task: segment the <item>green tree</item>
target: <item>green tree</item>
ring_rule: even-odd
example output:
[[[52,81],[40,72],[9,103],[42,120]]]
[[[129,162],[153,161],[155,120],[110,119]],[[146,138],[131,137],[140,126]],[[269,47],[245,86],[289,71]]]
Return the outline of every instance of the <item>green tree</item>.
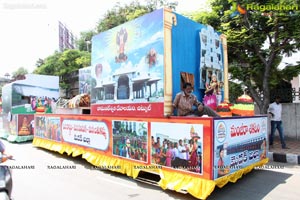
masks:
[[[36,61],[36,62],[35,66],[38,67],[40,67],[43,63],[44,65],[44,60],[40,58]]]
[[[16,70],[17,71],[12,72],[12,79],[15,80],[20,80],[25,79],[25,75],[28,74],[28,70],[23,67],[21,67]]]
[[[230,93],[229,100],[230,103],[237,103],[235,102],[238,97],[242,95],[240,94],[243,94],[243,89],[241,85],[241,84],[230,81],[229,82],[229,89]]]
[[[267,113],[267,109],[270,102],[270,90],[274,88],[282,79],[289,81],[294,77],[298,75],[300,71],[300,67],[299,63],[295,65],[290,64],[288,68],[281,69],[278,67],[282,60],[283,56],[289,56],[300,49],[300,30],[298,26],[300,22],[300,10],[274,10],[262,11],[253,9],[246,10],[246,14],[242,14],[237,11],[247,4],[260,5],[295,5],[296,2],[292,0],[282,1],[284,0],[273,0],[269,1],[263,0],[259,1],[241,0],[237,3],[233,0],[211,0],[211,11],[193,14],[192,18],[203,24],[209,24],[219,31],[223,33],[227,36],[229,67],[229,71],[234,79],[240,80],[248,89],[252,97],[258,106],[261,114]]]
[[[62,54],[61,52],[56,51],[54,54],[49,56],[44,59],[43,64],[39,65],[34,71],[35,74],[52,75],[58,75],[61,67],[63,67],[63,65],[59,60]]]
[[[44,61],[44,63],[34,70],[35,75],[36,74],[51,75],[58,76],[62,77],[70,73],[78,70],[78,69],[90,66],[91,58],[90,53],[86,51],[81,51],[72,49],[68,49],[63,52],[56,52],[52,55],[48,56]],[[60,86],[65,89],[70,87],[70,83],[67,79],[65,80],[60,80]]]
[[[96,33],[95,31],[91,30],[90,31],[82,32],[81,31],[79,39],[76,42],[79,50],[82,51],[86,51],[91,52],[91,44],[92,38]]]

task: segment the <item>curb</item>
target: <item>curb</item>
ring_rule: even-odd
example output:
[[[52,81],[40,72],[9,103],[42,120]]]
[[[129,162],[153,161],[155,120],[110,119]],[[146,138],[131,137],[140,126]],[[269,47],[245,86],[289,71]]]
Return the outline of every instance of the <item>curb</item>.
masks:
[[[300,165],[300,155],[287,153],[288,154],[280,153],[268,152],[268,159],[269,157],[270,161],[279,162],[287,163],[296,164]]]

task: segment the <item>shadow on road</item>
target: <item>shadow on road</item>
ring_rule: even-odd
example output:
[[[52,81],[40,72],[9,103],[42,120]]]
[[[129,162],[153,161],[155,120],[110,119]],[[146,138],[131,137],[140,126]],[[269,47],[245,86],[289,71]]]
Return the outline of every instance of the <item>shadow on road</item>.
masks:
[[[275,171],[267,170],[253,170],[248,174],[244,176],[235,183],[230,183],[226,184],[223,188],[216,187],[213,193],[209,196],[207,200],[216,200],[214,199],[223,200],[241,199],[248,200],[253,200],[262,199],[279,185],[286,183],[286,180],[292,175],[285,173],[279,173]]]

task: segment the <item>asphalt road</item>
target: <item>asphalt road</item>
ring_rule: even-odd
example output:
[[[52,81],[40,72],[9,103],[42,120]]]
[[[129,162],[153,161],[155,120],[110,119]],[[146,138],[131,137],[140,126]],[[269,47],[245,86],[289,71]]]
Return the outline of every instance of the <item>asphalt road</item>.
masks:
[[[14,200],[57,200],[107,200],[111,199],[134,200],[195,200],[195,198],[188,194],[183,194],[167,190],[166,191],[158,187],[138,182],[125,175],[108,171],[101,171],[95,168],[82,158],[78,157],[75,158],[50,151],[40,148],[33,147],[31,143],[14,144],[4,141],[7,151],[15,157],[16,161],[9,161],[3,164],[9,165],[13,168],[13,196]],[[300,193],[299,187],[300,183],[300,166],[273,162],[268,165],[270,169],[260,169],[254,170],[235,183],[230,183],[220,189],[216,188],[214,192],[209,196],[208,200],[216,199],[221,200],[243,199],[247,200],[270,199],[283,199],[294,200],[299,199]],[[63,166],[69,169],[54,169],[58,166],[63,167]]]

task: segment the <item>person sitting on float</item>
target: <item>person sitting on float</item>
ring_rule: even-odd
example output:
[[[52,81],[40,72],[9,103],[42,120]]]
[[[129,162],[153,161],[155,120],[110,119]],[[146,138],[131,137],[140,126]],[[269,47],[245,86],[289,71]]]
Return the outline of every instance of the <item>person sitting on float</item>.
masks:
[[[174,109],[177,109],[177,115],[180,116],[201,116],[205,115],[213,117],[221,117],[216,112],[209,107],[204,105],[200,102],[199,102],[197,98],[193,93],[192,95],[193,88],[191,83],[187,82],[183,84],[183,91],[176,94],[172,107],[173,108],[171,113],[173,113]],[[195,107],[197,108],[195,110],[194,106]]]

